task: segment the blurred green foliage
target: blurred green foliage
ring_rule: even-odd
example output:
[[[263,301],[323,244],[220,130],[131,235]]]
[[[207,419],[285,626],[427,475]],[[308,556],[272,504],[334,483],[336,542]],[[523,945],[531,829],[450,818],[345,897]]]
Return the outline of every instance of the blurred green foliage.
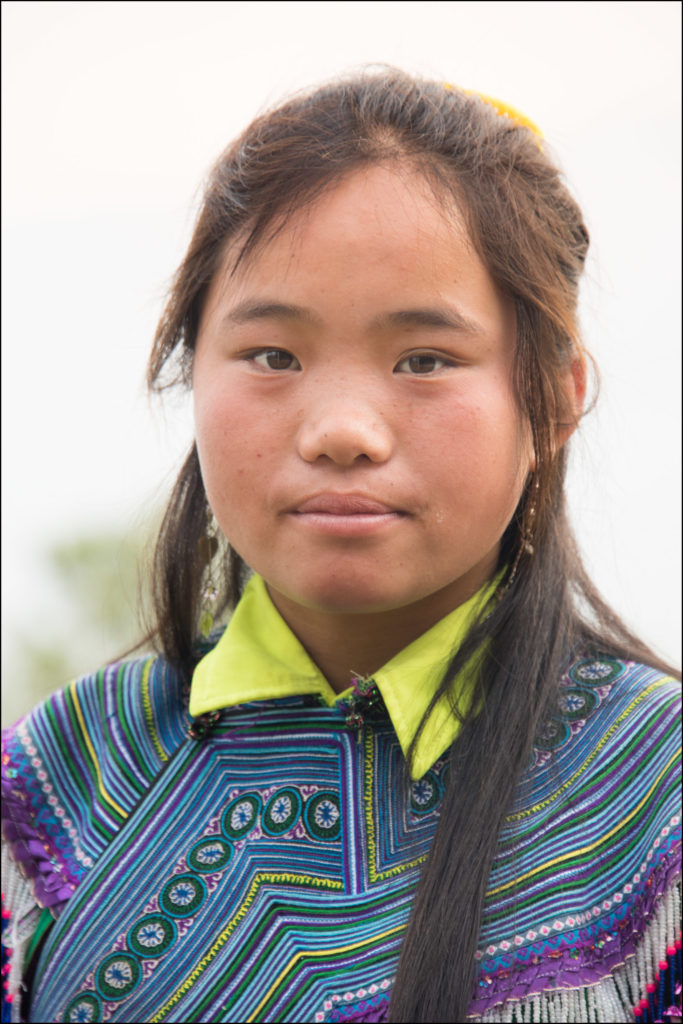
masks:
[[[54,618],[42,625],[40,633],[19,632],[5,637],[2,725],[9,724],[25,713],[41,699],[83,673],[93,670],[121,655],[139,642],[144,634],[141,614],[145,599],[141,582],[146,576],[146,561],[152,548],[155,529],[147,525],[127,533],[109,530],[54,545],[45,553],[45,567],[56,597]]]

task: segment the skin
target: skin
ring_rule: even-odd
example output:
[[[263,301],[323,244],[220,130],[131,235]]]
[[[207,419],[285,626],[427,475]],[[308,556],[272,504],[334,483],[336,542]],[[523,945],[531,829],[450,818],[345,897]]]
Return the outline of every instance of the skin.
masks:
[[[515,322],[513,303],[499,291],[471,243],[458,207],[443,208],[418,174],[406,168],[377,166],[352,174],[290,220],[231,275],[237,250],[230,249],[207,297],[197,341],[193,371],[196,440],[207,496],[220,526],[244,560],[264,577],[275,605],[336,691],[348,686],[351,672],[369,674],[480,588],[495,571],[501,538],[514,512],[534,461],[529,431],[516,403],[512,382]]]

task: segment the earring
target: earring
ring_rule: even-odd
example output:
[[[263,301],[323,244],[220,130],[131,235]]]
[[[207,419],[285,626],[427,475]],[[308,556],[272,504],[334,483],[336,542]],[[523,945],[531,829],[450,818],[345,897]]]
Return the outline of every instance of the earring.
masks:
[[[499,595],[500,598],[510,588],[516,577],[521,559],[524,554],[533,557],[535,549],[533,544],[536,522],[539,482],[538,477],[535,476],[531,494],[523,516],[520,542],[510,574]]]
[[[533,556],[535,549],[533,543],[535,528],[535,520],[537,512],[537,505],[539,484],[538,478],[535,478],[532,493],[529,504],[524,517],[521,546],[526,554]]]
[[[200,562],[203,567],[204,580],[201,595],[201,608],[199,626],[201,635],[207,639],[213,627],[218,595],[218,588],[213,573],[212,562],[218,549],[217,524],[210,508],[207,504],[207,521],[205,533],[199,538],[198,547]]]

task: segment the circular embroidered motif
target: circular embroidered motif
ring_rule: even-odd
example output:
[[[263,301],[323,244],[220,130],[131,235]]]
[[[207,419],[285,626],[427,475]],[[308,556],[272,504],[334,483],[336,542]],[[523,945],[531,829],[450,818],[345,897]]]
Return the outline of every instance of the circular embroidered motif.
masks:
[[[279,835],[286,832],[293,827],[301,812],[302,802],[300,794],[294,788],[287,788],[277,792],[270,798],[263,812],[262,825],[265,831],[271,835]]]
[[[563,717],[571,721],[579,719],[585,719],[598,706],[598,697],[593,691],[586,688],[563,688],[558,695],[557,702],[558,708]]]
[[[139,956],[147,958],[160,956],[169,948],[176,939],[177,933],[176,923],[159,914],[149,914],[139,920],[129,931],[127,940],[129,948]]]
[[[624,671],[624,665],[615,659],[605,656],[598,659],[585,659],[572,667],[569,674],[572,680],[577,683],[590,686],[603,685],[611,682]]]
[[[187,917],[196,912],[203,902],[206,896],[206,887],[203,880],[192,875],[186,874],[174,876],[166,883],[159,896],[159,901],[161,909],[173,917],[182,918]]]
[[[535,746],[542,750],[547,750],[554,749],[564,744],[571,737],[571,733],[568,723],[556,717],[553,717],[545,722],[537,734],[535,741]]]
[[[130,954],[123,952],[111,954],[104,959],[96,971],[95,978],[96,989],[100,996],[109,1001],[122,999],[129,995],[141,980],[142,972],[138,960]]]
[[[64,1012],[64,1021],[76,1024],[95,1024],[102,1021],[102,1007],[100,999],[94,992],[87,991],[81,993],[68,1004]]]
[[[233,854],[233,846],[221,837],[214,836],[209,838],[205,838],[196,843],[191,849],[187,859],[189,867],[197,872],[204,873],[222,870],[229,862]]]
[[[305,825],[310,835],[318,840],[329,841],[335,840],[340,836],[341,826],[341,815],[338,795],[330,792],[318,793],[307,801],[304,814]]]
[[[411,787],[410,806],[413,813],[420,815],[425,814],[432,810],[437,804],[440,798],[440,789],[438,779],[432,771],[428,771],[424,777],[412,783]]]
[[[222,821],[222,828],[225,835],[232,840],[241,838],[254,828],[257,822],[259,813],[261,809],[261,799],[258,793],[244,793],[232,801],[227,807],[223,814]]]

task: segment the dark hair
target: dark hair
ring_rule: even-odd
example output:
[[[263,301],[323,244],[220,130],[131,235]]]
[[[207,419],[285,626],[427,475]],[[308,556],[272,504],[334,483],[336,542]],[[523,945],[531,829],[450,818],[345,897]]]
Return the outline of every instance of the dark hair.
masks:
[[[177,273],[157,332],[148,370],[148,384],[153,391],[191,381],[192,358],[204,302],[230,242],[240,241],[239,261],[274,234],[289,217],[355,169],[388,161],[418,170],[441,197],[454,196],[466,217],[471,240],[498,286],[514,300],[517,318],[516,391],[521,413],[531,426],[537,468],[502,539],[499,569],[507,569],[507,583],[487,620],[478,624],[453,659],[432,706],[443,692],[451,693],[457,673],[488,637],[480,674],[481,712],[467,719],[451,752],[451,774],[432,848],[421,877],[404,942],[390,1008],[391,1021],[463,1021],[472,995],[476,949],[486,888],[501,826],[538,730],[550,710],[564,666],[577,652],[611,654],[668,668],[627,629],[599,595],[584,570],[567,518],[564,495],[566,448],[556,445],[557,427],[573,417],[565,387],[572,360],[585,358],[577,326],[577,289],[588,246],[588,235],[579,209],[536,135],[476,96],[393,70],[380,70],[337,81],[295,98],[256,119],[219,159],[211,173],[189,250]],[[202,573],[197,544],[205,528],[206,502],[197,453],[193,445],[175,485],[157,542],[153,578],[156,620],[152,633],[167,658],[189,676],[199,656],[196,641]],[[239,599],[246,566],[228,545],[220,604],[223,609]],[[532,557],[522,548],[532,498],[536,508]]]

